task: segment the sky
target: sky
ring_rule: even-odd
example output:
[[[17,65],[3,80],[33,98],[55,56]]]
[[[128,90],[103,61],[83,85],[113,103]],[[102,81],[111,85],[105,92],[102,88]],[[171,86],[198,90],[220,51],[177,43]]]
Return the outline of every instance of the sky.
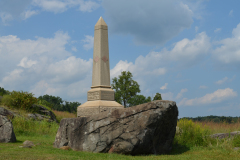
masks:
[[[87,101],[87,91],[91,88],[92,78],[92,68],[94,27],[101,15],[108,25],[109,37],[110,73],[111,79],[120,75],[122,71],[131,71],[134,80],[138,82],[142,95],[154,97],[155,93],[161,93],[163,99],[176,101],[179,111],[179,118],[215,115],[220,116],[240,116],[240,32],[240,1],[232,0],[167,0],[57,0],[0,0],[0,86],[7,90],[25,91],[33,93],[36,97],[47,94],[60,97],[67,101],[77,101],[83,104]]]

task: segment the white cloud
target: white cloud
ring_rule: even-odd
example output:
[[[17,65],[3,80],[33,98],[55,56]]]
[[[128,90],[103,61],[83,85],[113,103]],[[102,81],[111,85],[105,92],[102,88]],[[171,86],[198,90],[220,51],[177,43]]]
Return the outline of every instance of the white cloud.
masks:
[[[217,81],[216,84],[220,84],[219,85],[224,83],[225,82],[229,79],[228,77],[224,77],[223,79]]]
[[[214,31],[214,33],[220,32],[221,30],[221,28],[216,28]]]
[[[102,4],[106,12],[106,16],[109,18],[110,26],[111,24],[110,32],[121,34],[129,34],[134,37],[134,41],[138,44],[154,44],[161,45],[169,40],[174,37],[184,29],[190,27],[193,22],[193,13],[189,6],[181,1],[177,0],[160,1],[158,0],[151,0],[151,2],[143,0],[120,0],[103,0]]]
[[[198,87],[201,89],[207,89],[208,87],[204,85]]]
[[[39,12],[34,10],[27,10],[23,12],[22,15],[24,20],[29,18],[34,15],[39,14]]]
[[[0,12],[0,16],[4,25],[8,25],[8,23],[7,22],[12,20],[13,18],[11,14],[4,12]]]
[[[31,65],[37,64],[37,61],[28,60],[28,59],[29,58],[25,57],[20,61],[21,62],[17,65],[22,67],[25,68],[29,68],[33,66]]]
[[[133,75],[135,79],[140,85],[142,90],[146,90],[148,86],[149,82],[153,77],[151,76],[158,77],[164,75],[170,70],[188,67],[197,64],[201,59],[203,57],[207,54],[211,46],[209,41],[209,37],[203,32],[196,35],[195,39],[191,40],[187,39],[184,39],[176,43],[172,50],[168,50],[165,48],[158,52],[153,51],[149,53],[145,56],[140,56],[133,62],[124,61],[120,60],[112,70],[111,68],[111,78],[116,77],[121,74],[121,71],[130,71]],[[169,68],[175,65],[179,66],[172,68]],[[153,85],[159,85],[157,81]]]
[[[0,37],[0,53],[1,57],[0,62],[0,68],[3,68],[0,73],[0,83],[5,89],[12,90],[20,90],[33,92],[37,96],[45,94],[49,94],[62,97],[69,101],[74,100],[79,100],[77,101],[85,100],[87,91],[86,93],[85,91],[90,89],[91,81],[92,59],[85,60],[71,56],[71,53],[65,50],[70,38],[68,34],[60,31],[55,33],[54,38],[48,38],[38,37],[34,40],[22,40],[16,36],[11,35]]]
[[[71,49],[72,51],[77,52],[77,48],[76,47],[72,47]]]
[[[81,2],[80,5],[79,10],[83,12],[91,12],[101,6],[97,3],[92,1],[79,1]]]
[[[61,13],[68,10],[69,8],[78,7],[80,11],[85,12],[91,12],[99,7],[99,2],[97,2],[89,0],[20,0],[1,0],[0,3],[0,17],[3,23],[3,24],[7,25],[9,21],[20,18],[24,20],[31,17],[32,16],[38,14],[42,11],[47,11],[57,13]]]
[[[225,100],[227,100],[233,98],[237,96],[237,92],[233,91],[233,89],[227,88],[225,89],[219,89],[213,93],[207,94],[204,96],[199,98],[191,99],[184,98],[179,104],[181,106],[191,106],[204,105],[208,104],[219,103]]]
[[[162,90],[168,89],[167,88],[168,83],[165,83],[165,85],[159,88]]]
[[[232,9],[229,13],[229,16],[233,16],[233,11]]]
[[[85,39],[81,40],[85,43],[83,46],[85,50],[88,50],[93,48],[94,42],[94,37],[89,35],[85,35]]]
[[[178,93],[176,98],[178,99],[182,97],[184,95],[182,94],[188,91],[188,89],[186,88],[184,89],[180,89],[182,90]]]
[[[227,38],[222,40],[218,42],[221,46],[216,48],[213,52],[213,58],[214,58],[219,62],[222,64],[229,65],[239,65],[240,61],[240,27],[240,23],[239,23],[236,28],[234,28],[232,32],[232,36],[231,38]]]
[[[79,10],[83,12],[91,12],[95,9],[97,9],[100,5],[97,3],[93,1],[87,0],[89,1],[79,0],[63,0],[65,1],[59,0],[33,0],[33,2],[32,4],[41,8],[46,11],[48,11],[56,13],[60,13],[65,11],[72,7],[79,6]]]

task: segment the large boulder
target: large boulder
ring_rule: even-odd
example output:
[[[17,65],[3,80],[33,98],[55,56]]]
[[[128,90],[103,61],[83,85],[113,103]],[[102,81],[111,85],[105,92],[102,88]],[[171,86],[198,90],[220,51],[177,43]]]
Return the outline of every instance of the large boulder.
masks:
[[[68,146],[74,150],[91,152],[112,153],[129,154],[133,155],[154,154],[161,154],[168,153],[172,148],[172,143],[175,135],[178,115],[178,109],[175,102],[171,101],[159,100],[128,108],[109,110],[103,112],[89,117],[85,117],[62,119],[54,143],[54,147],[59,148],[64,146]]]
[[[7,120],[9,119],[5,116],[0,115],[0,143],[16,142],[16,138],[13,130],[13,126],[10,120]]]

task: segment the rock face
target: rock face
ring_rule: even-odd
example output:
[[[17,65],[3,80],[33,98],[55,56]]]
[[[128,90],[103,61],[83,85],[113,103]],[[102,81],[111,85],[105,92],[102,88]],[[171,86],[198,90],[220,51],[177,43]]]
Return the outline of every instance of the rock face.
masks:
[[[227,133],[217,133],[209,136],[212,138],[216,138],[220,139],[232,137],[238,135],[240,135],[240,131],[233,131],[235,132]]]
[[[2,107],[0,107],[0,115],[9,117],[10,118],[14,118],[15,117],[13,112],[10,111]]]
[[[175,102],[171,101],[159,100],[128,108],[112,110],[110,110],[88,117],[62,119],[54,143],[54,147],[59,148],[63,146],[68,146],[75,150],[82,151],[107,153],[113,153],[137,155],[150,154],[161,154],[169,152],[172,148],[172,143],[175,135],[178,115],[178,109]]]
[[[8,120],[6,116],[4,116],[0,115],[0,141],[1,143],[16,142],[16,138],[13,130],[13,126],[10,120]]]
[[[57,122],[56,116],[54,115],[52,111],[50,111],[46,108],[40,105],[37,105],[33,104],[32,107],[37,113],[29,114],[28,115],[29,118],[33,118],[33,119],[38,120],[49,119],[47,120],[52,122],[53,121]],[[48,116],[50,117],[47,117]]]

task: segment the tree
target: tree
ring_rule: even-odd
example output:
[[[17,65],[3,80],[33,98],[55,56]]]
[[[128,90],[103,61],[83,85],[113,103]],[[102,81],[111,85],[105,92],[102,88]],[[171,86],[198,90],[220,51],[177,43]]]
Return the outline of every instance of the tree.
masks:
[[[133,77],[131,73],[132,72],[129,72],[123,71],[119,77],[118,78],[116,77],[112,79],[112,87],[115,91],[115,101],[117,101],[119,103],[124,105],[124,107],[128,107],[129,105],[129,103],[134,96],[136,96],[137,93],[140,93],[139,84],[131,78]]]
[[[0,87],[0,96],[7,95],[5,94],[10,94],[10,92],[9,91],[4,89],[5,88]]]
[[[156,93],[153,99],[153,101],[156,100],[162,100],[161,94],[160,93]]]
[[[129,107],[141,104],[149,102],[151,102],[151,97],[150,96],[146,98],[144,95],[136,95],[130,99],[129,103]]]
[[[40,99],[40,104],[42,104],[48,106],[52,109],[59,111],[67,111],[73,113],[77,112],[77,107],[82,104],[78,102],[73,102],[63,101],[62,98],[61,98],[57,96],[57,97],[50,95],[46,95],[48,94],[41,96],[38,97],[39,101]]]

